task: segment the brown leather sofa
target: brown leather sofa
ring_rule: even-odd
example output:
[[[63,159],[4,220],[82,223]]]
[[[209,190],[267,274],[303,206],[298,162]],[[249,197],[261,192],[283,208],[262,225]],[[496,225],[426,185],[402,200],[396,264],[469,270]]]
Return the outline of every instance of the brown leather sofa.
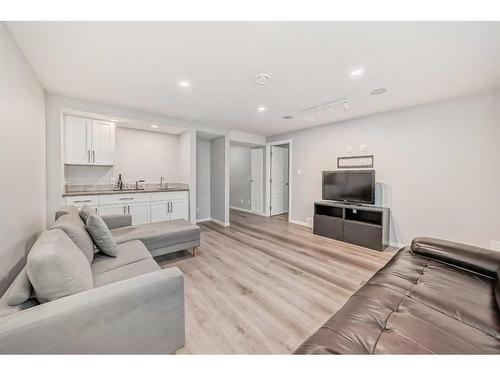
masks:
[[[410,246],[402,249],[360,289],[351,297],[343,307],[296,350],[295,354],[471,354],[500,353],[500,252],[431,238],[415,238]]]

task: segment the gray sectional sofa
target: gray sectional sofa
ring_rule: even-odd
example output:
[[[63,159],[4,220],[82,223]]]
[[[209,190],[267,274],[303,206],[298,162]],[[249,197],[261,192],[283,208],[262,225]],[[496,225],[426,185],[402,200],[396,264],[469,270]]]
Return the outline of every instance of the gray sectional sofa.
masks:
[[[156,223],[150,226],[131,226],[131,219],[129,215],[102,216],[116,242],[117,256],[113,257],[96,250],[77,208],[70,206],[57,211],[55,226],[41,234],[28,255],[27,264],[0,300],[0,353],[22,354],[67,353],[80,354],[143,353],[172,353],[184,346],[185,334],[183,275],[178,268],[161,269],[153,258],[152,252],[156,255],[187,248],[194,248],[199,245],[199,227],[184,221]]]

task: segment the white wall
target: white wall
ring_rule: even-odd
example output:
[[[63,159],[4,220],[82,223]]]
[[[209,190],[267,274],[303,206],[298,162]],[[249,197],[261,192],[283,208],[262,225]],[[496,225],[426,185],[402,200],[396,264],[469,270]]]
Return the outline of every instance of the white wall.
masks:
[[[251,184],[250,180],[251,174],[251,147],[248,146],[236,145],[231,144],[230,147],[230,206],[235,207],[242,208],[247,210],[251,210]]]
[[[210,140],[199,137],[197,137],[197,149],[196,156],[197,160],[196,167],[197,174],[196,181],[196,196],[197,212],[196,217],[198,220],[209,219],[211,216],[211,160],[211,144]]]
[[[116,143],[115,148],[115,167],[95,166],[65,166],[65,177],[69,184],[109,184],[118,179],[118,174],[122,174],[123,181],[135,181],[139,179],[144,179],[150,183],[160,183],[160,177],[165,177],[165,182],[180,182],[181,171],[179,164],[179,142],[180,136],[121,127],[116,127],[115,132]]]
[[[498,143],[500,139],[500,90],[477,95],[458,98],[416,107],[404,109],[271,137],[267,141],[293,138],[293,220],[305,222],[307,217],[312,217],[314,201],[321,199],[321,171],[335,169],[337,156],[346,156],[348,146],[352,146],[353,154],[359,154],[359,146],[365,143],[368,147],[368,154],[375,154],[376,179],[383,188],[382,194],[378,193],[377,203],[390,207],[392,215],[391,241],[408,244],[414,236],[432,236],[489,247],[491,240],[500,240],[500,155]],[[297,175],[297,169],[302,169],[302,176]]]
[[[1,178],[0,185],[0,260],[0,296],[4,293],[7,287],[25,263],[25,257],[37,235],[46,228],[46,179],[45,136],[45,94],[37,78],[4,24],[0,21],[0,174]]]
[[[188,128],[195,128],[197,124],[190,123],[159,115],[100,103],[96,103],[68,97],[52,94],[46,94],[46,101],[47,123],[47,143],[46,147],[47,157],[47,222],[53,223],[55,210],[63,204],[62,196],[64,183],[64,170],[62,160],[62,113],[66,110],[79,111],[142,122],[163,124]],[[195,161],[194,157],[195,151],[193,147],[194,141],[188,132],[184,139],[184,144],[180,139],[179,146],[184,145],[184,149],[190,156],[183,159],[188,162],[178,165],[185,170],[185,165],[189,163],[191,170],[182,174],[179,178],[183,180],[195,182],[195,166],[194,168]],[[195,196],[195,189],[191,189],[190,194],[191,204],[194,204]],[[191,218],[194,219],[195,215],[191,209]]]

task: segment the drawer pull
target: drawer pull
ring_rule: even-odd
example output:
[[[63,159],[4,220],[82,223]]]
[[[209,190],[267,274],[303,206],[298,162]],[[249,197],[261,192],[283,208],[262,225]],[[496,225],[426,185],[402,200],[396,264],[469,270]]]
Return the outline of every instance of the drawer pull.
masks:
[[[72,202],[74,203],[88,203],[93,201],[89,199],[87,200],[76,200]]]
[[[122,201],[125,200],[132,200],[135,198],[131,197],[126,197],[128,198],[120,198],[118,199]]]

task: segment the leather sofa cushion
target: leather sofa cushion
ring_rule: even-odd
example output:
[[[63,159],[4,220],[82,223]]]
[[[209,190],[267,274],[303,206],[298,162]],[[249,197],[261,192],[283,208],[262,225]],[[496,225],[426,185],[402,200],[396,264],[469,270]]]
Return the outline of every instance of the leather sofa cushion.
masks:
[[[132,240],[138,240],[142,241],[148,250],[152,250],[177,244],[199,240],[200,236],[200,227],[182,219],[167,221],[132,226],[113,229],[111,232],[117,243],[121,243]]]
[[[63,230],[66,234],[75,244],[83,253],[87,259],[89,264],[92,263],[93,258],[94,254],[94,245],[91,237],[87,231],[84,224],[79,215],[77,210],[77,213],[73,213],[65,214],[59,217],[51,228],[52,229],[59,229]]]
[[[61,229],[53,229],[42,233],[29,252],[27,260],[27,272],[35,293],[37,300],[41,303],[50,301],[87,290],[93,287],[92,275],[90,265],[82,252],[66,234]]]
[[[465,244],[457,243],[445,240],[423,237],[417,237],[412,241],[411,250],[416,254],[424,256],[470,270],[490,276],[495,277],[497,272],[500,268],[500,252]]]
[[[134,241],[130,241],[123,243],[117,245],[118,252],[117,257],[111,257],[101,253],[97,253],[91,266],[92,272],[94,276],[97,274],[109,271],[141,260],[151,258],[152,256],[141,241],[136,240]]]
[[[299,354],[318,354],[322,353],[349,354],[423,354],[438,353],[442,354],[493,353],[500,353],[500,314],[495,299],[495,279],[414,254],[408,247],[401,250],[359,290],[354,294],[340,310],[295,351]]]
[[[157,271],[161,269],[151,256],[145,259],[116,268],[110,270],[105,272],[94,274],[94,287],[98,287],[109,284],[133,278],[144,274],[153,272]]]

